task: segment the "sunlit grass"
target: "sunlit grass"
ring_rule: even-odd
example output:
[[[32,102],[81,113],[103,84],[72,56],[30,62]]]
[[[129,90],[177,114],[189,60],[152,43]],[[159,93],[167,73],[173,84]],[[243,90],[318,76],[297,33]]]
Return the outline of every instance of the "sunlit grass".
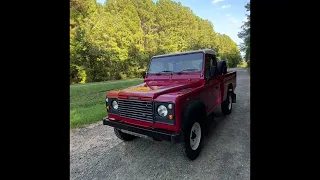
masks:
[[[142,83],[144,79],[137,79],[121,80],[115,81],[111,81],[92,83],[73,85],[70,86],[70,128],[74,128],[83,127],[87,125],[98,121],[102,121],[102,118],[107,115],[105,104],[105,98],[108,91],[114,90],[118,90],[122,89]]]

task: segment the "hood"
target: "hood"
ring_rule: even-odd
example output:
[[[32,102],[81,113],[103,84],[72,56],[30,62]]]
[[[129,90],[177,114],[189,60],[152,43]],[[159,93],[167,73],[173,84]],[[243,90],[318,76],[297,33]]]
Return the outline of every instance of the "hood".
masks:
[[[125,99],[131,98],[134,99],[146,100],[150,100],[154,99],[163,94],[170,93],[170,92],[179,91],[183,89],[188,88],[195,87],[200,85],[200,81],[198,80],[192,80],[190,81],[183,82],[179,81],[151,81],[147,82],[125,89],[119,91],[109,92],[113,94],[117,93],[118,98]]]

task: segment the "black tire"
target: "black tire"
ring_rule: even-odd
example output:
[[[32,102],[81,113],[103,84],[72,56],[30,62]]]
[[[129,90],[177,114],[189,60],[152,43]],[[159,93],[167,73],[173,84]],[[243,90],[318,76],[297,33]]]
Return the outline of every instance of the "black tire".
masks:
[[[120,139],[124,141],[131,141],[135,139],[136,137],[137,139],[137,137],[123,132],[118,129],[114,128],[114,132],[116,136]]]
[[[227,72],[227,65],[226,61],[222,60],[218,60],[217,63],[217,67],[218,75],[226,74]]]
[[[184,126],[182,130],[184,135],[184,141],[186,157],[191,160],[193,160],[197,158],[201,152],[204,132],[203,124],[204,122],[205,115],[202,115],[200,107],[195,108],[188,108],[189,112],[187,116],[185,114],[184,117],[186,120]],[[200,133],[199,130],[196,132],[192,132],[194,124],[200,128]],[[192,141],[192,137],[193,139],[195,141]],[[193,147],[190,145],[194,145]],[[199,139],[196,138],[200,137],[199,138]]]
[[[222,68],[221,60],[218,60],[217,63],[217,75],[222,75],[222,71],[221,66]]]
[[[228,89],[228,94],[226,100],[222,102],[221,107],[222,111],[224,115],[228,115],[231,114],[232,110],[232,91],[229,91]]]

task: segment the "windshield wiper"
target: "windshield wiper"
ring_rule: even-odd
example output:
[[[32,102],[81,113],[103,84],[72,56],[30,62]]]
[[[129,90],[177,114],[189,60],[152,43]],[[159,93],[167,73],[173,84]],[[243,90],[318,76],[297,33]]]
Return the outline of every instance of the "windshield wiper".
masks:
[[[165,70],[163,71],[159,71],[161,72],[156,73],[156,75],[159,75],[166,72],[174,72],[172,71]]]
[[[177,73],[177,74],[181,74],[183,72],[189,72],[187,71],[191,72],[195,71],[199,71],[199,69],[193,68],[187,68],[189,69],[185,69]]]

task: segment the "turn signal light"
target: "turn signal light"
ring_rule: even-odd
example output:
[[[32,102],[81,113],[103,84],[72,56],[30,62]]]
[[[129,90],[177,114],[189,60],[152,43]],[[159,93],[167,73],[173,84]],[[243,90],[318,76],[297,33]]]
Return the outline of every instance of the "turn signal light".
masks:
[[[109,110],[109,106],[106,106],[106,109]]]
[[[169,115],[169,119],[172,120],[173,119],[173,115]]]

